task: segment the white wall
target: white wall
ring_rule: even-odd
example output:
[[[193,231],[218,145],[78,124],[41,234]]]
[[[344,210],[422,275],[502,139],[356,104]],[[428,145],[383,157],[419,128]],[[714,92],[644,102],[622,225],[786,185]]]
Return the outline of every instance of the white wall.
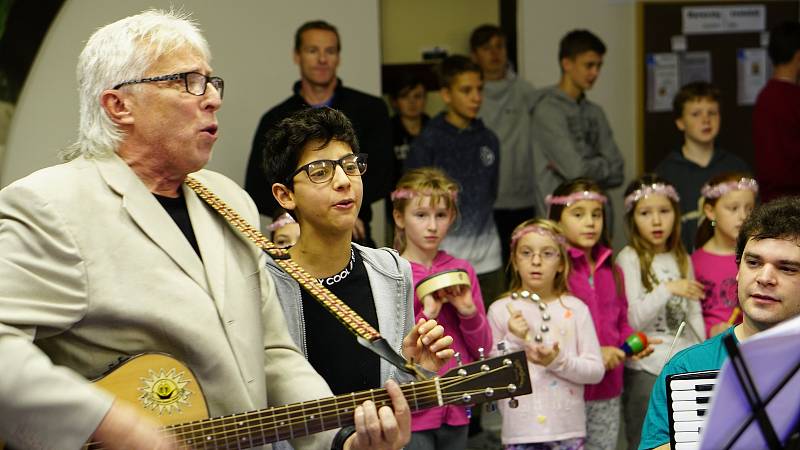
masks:
[[[124,1],[68,0],[55,20],[40,49],[16,108],[0,173],[0,188],[42,167],[57,163],[57,151],[74,140],[78,123],[75,70],[78,54],[91,33],[102,25],[151,7],[166,8],[183,6],[200,24],[211,46],[213,69],[226,80],[224,105],[219,114],[221,133],[209,168],[221,172],[242,184],[255,128],[263,112],[289,96],[292,84],[299,76],[291,58],[294,31],[304,21],[316,19],[328,20],[339,28],[343,49],[339,75],[347,85],[378,95],[380,91],[380,50],[378,0],[299,0],[290,2],[274,0],[241,0],[226,2],[203,0],[128,0]]]
[[[616,141],[625,160],[625,182],[622,187],[611,192],[617,206],[615,213],[614,242],[617,248],[626,241],[622,225],[622,192],[626,183],[636,176],[638,167],[636,106],[639,102],[636,78],[636,2],[613,0],[518,0],[518,43],[520,74],[538,87],[556,84],[560,74],[557,58],[559,41],[564,34],[575,28],[586,28],[598,35],[606,43],[607,49],[601,74],[592,90],[586,96],[603,107],[610,122]]]

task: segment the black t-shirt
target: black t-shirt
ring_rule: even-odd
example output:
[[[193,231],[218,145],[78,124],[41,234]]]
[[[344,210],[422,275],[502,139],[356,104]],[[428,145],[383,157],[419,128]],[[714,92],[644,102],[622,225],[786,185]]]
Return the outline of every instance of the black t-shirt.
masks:
[[[339,320],[306,292],[302,290],[302,300],[308,358],[312,366],[326,381],[335,395],[376,388],[381,386],[380,367],[380,360],[377,355],[357,343],[356,338]],[[351,247],[352,263],[345,268],[348,273],[342,279],[343,271],[323,281],[323,284],[358,314],[377,329],[377,315],[365,266],[360,254]]]
[[[184,235],[198,256],[202,259],[197,241],[193,230],[184,196],[173,198],[153,194],[157,200],[171,217]]]

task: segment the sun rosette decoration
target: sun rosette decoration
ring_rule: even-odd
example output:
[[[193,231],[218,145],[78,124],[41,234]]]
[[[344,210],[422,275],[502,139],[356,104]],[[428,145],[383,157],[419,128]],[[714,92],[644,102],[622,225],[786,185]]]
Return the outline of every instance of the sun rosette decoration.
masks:
[[[143,385],[137,389],[141,393],[139,399],[145,409],[153,410],[159,415],[178,413],[183,406],[189,406],[189,398],[192,392],[185,387],[191,382],[185,378],[185,372],[178,372],[173,368],[167,371],[162,368],[157,372],[153,370],[149,370],[149,377],[145,378],[141,378]]]

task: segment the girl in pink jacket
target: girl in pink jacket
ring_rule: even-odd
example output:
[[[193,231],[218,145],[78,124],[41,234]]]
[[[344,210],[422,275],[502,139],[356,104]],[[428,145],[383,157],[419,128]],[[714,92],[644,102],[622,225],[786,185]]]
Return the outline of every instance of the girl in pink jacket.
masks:
[[[420,299],[415,292],[414,309],[417,320],[422,317],[436,320],[453,339],[452,348],[459,353],[463,363],[471,362],[479,358],[479,349],[483,349],[487,355],[491,349],[492,338],[477,277],[471,264],[465,260],[456,258],[439,249],[439,245],[457,215],[456,201],[458,190],[457,184],[440,170],[433,168],[421,168],[408,171],[399,181],[396,190],[392,192],[393,214],[396,230],[395,245],[403,257],[410,261],[415,285],[427,277],[446,271],[458,269],[467,272],[471,287],[464,285],[442,289]],[[408,449],[466,449],[469,419],[467,407],[455,405],[447,405],[412,414],[412,437]],[[440,369],[440,375],[452,369],[457,363],[454,357]]]
[[[585,303],[590,312],[600,345],[605,374],[599,384],[585,386],[584,395],[586,405],[587,427],[586,450],[603,450],[616,448],[620,426],[620,400],[623,384],[623,363],[627,355],[619,347],[634,331],[628,323],[628,306],[621,271],[615,267],[604,224],[605,208],[607,197],[597,183],[587,178],[580,178],[561,184],[546,200],[549,218],[560,223],[564,230],[572,269],[567,281],[570,292]],[[640,355],[652,353],[651,347]]]
[[[701,191],[703,218],[699,224],[696,236],[695,250],[691,257],[696,279],[704,285],[705,297],[701,304],[707,337],[716,336],[735,324],[741,323],[742,318],[738,307],[737,284],[736,279],[738,268],[735,258],[736,241],[741,225],[754,207],[758,192],[757,181],[743,173],[727,172],[711,178]]]

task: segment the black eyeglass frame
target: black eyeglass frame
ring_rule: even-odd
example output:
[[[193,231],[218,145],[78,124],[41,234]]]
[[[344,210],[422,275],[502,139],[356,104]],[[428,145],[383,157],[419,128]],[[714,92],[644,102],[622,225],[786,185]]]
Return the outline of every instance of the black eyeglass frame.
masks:
[[[213,76],[208,76],[198,72],[191,71],[179,73],[145,78],[134,80],[130,80],[122,82],[114,86],[113,89],[118,89],[123,86],[133,84],[156,82],[183,80],[186,92],[198,96],[202,96],[206,94],[207,86],[210,82],[219,93],[221,98],[223,97],[224,87],[224,81],[221,77]],[[188,81],[189,75],[197,75],[205,78],[205,82],[202,84],[203,88],[202,93],[196,93],[189,90],[189,83]]]
[[[337,165],[341,167],[346,175],[351,176],[357,176],[348,174],[343,165],[344,161],[350,158],[354,158],[357,165],[363,162],[364,170],[357,175],[361,176],[365,174],[367,170],[367,164],[368,154],[364,153],[359,153],[357,154],[348,154],[337,160],[332,160],[322,159],[313,161],[300,167],[295,171],[286,179],[286,183],[288,186],[292,186],[294,177],[304,171],[307,175],[310,182],[317,184],[322,184],[328,182],[333,178],[335,171]],[[309,172],[309,167],[320,162],[325,162],[333,164],[334,169],[331,173],[331,177],[322,181],[314,181]]]

